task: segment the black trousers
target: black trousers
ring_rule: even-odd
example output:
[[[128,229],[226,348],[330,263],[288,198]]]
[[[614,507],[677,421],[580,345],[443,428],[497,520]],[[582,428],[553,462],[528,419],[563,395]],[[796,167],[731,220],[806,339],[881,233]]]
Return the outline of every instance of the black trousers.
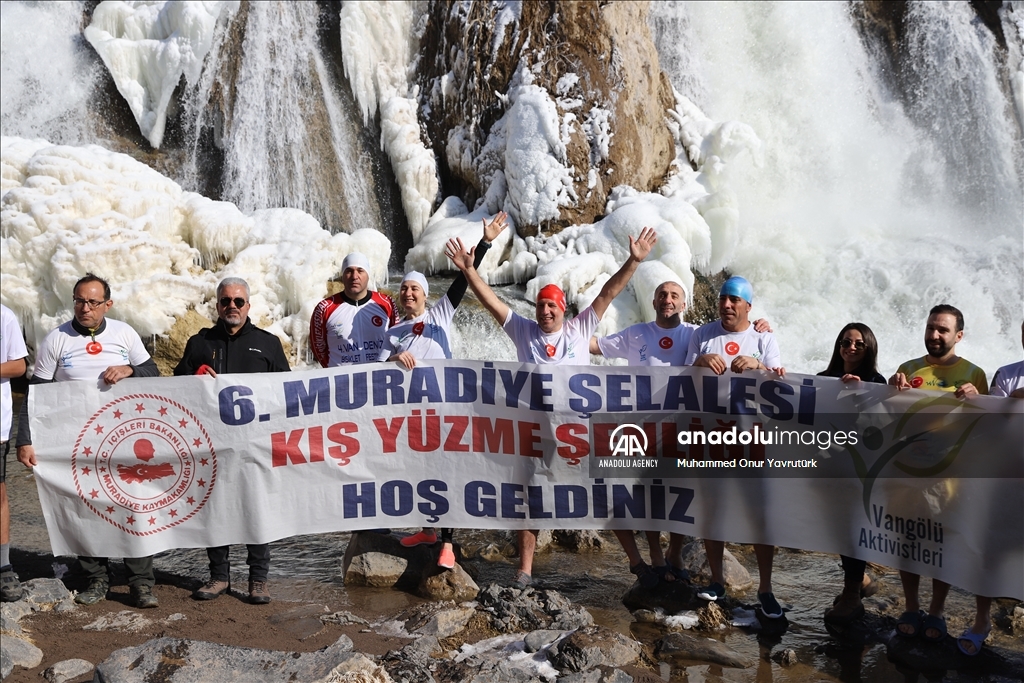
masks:
[[[269,544],[246,545],[248,551],[247,562],[249,569],[249,579],[253,581],[267,581],[270,564],[270,551]],[[229,546],[207,548],[211,579],[215,581],[230,581]]]
[[[853,558],[841,555],[841,562],[844,575],[844,581],[848,583],[860,585],[863,580],[866,567],[866,561]]]
[[[155,585],[155,580],[153,566],[153,556],[137,558],[123,558],[126,569],[128,586],[147,585],[151,587]],[[108,557],[90,557],[80,556],[77,560],[82,571],[90,581],[98,579],[110,581],[108,571]]]

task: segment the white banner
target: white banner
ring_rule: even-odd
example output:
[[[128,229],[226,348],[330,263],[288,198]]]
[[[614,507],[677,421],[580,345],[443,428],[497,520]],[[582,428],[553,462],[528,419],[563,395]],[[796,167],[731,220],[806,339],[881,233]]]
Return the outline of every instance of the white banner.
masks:
[[[1024,598],[1024,401],[983,397],[965,403],[946,395],[790,374],[784,381],[765,373],[717,376],[695,368],[549,367],[526,364],[449,361],[423,363],[411,372],[387,363],[304,372],[126,380],[113,387],[77,382],[34,385],[29,397],[40,497],[55,555],[142,556],[173,548],[268,542],[293,535],[387,527],[655,529],[743,543],[754,542],[843,554],[939,578],[978,594]]]

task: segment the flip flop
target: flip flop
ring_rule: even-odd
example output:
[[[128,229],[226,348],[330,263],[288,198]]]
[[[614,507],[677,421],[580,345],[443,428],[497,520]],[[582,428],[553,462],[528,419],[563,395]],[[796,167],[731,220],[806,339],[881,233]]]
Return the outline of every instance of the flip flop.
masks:
[[[964,655],[973,657],[978,655],[982,648],[983,643],[988,637],[991,627],[986,632],[981,634],[973,632],[970,628],[966,629],[957,639],[957,647]],[[968,642],[973,646],[974,652],[969,652],[964,645],[964,641]]]
[[[940,616],[926,615],[923,620],[921,626],[921,633],[923,638],[932,642],[940,642],[945,639],[947,632],[947,628],[945,618]],[[939,632],[939,636],[928,636],[928,630],[935,630]]]
[[[899,637],[906,638],[913,638],[922,634],[922,622],[925,616],[924,611],[906,611],[900,616],[896,626],[896,633]],[[909,632],[900,629],[901,625],[911,627]]]

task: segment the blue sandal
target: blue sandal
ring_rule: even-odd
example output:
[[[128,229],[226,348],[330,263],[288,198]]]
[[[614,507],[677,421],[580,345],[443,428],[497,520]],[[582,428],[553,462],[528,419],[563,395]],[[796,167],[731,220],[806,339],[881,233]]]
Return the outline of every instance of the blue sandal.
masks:
[[[899,637],[906,638],[914,638],[922,634],[922,622],[926,614],[922,611],[907,611],[902,614],[897,622],[896,629],[896,633]],[[909,630],[902,630],[899,626],[908,626]]]
[[[983,643],[989,635],[991,628],[984,633],[975,633],[969,628],[964,631],[957,639],[957,647],[963,654],[971,657],[976,656],[980,653]],[[964,640],[973,646],[973,652],[969,652],[964,645]]]
[[[921,634],[924,639],[933,642],[940,642],[945,639],[947,632],[947,628],[945,618],[940,616],[926,615],[921,623]],[[938,632],[938,636],[928,636],[928,630],[933,630]]]

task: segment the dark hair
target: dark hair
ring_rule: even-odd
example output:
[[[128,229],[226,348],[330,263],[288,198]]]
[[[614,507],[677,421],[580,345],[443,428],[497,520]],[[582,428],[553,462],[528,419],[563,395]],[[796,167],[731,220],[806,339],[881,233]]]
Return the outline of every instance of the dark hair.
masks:
[[[864,380],[877,374],[877,357],[878,347],[876,338],[871,329],[863,323],[853,322],[843,327],[836,339],[832,356],[827,369],[819,374],[820,376],[841,377],[846,374],[844,361],[841,354],[841,342],[846,332],[852,329],[860,333],[865,343],[865,349],[864,356],[860,364],[852,373],[860,377]]]
[[[92,273],[88,272],[74,284],[73,292],[77,292],[78,286],[92,282],[97,282],[103,286],[104,296],[104,301],[110,300],[111,296],[111,290],[108,282]]]
[[[953,306],[948,304],[941,304],[933,307],[929,313],[929,317],[941,314],[948,314],[954,316],[956,321],[956,331],[959,332],[964,330],[964,320],[963,315],[960,310]]]

